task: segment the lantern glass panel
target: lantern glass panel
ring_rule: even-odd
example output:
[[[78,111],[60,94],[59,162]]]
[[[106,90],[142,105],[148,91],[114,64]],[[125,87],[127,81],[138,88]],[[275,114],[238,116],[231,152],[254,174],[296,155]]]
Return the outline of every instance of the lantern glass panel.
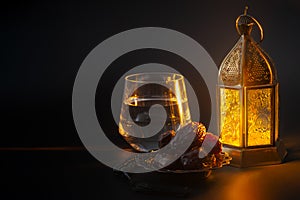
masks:
[[[268,145],[272,144],[272,136],[273,132],[272,128],[274,119],[273,115],[272,110],[274,110],[273,106],[274,104],[273,92],[274,88],[260,88],[256,89],[246,89],[247,112],[246,110],[247,116],[247,138],[248,136],[247,142],[247,146],[253,146]]]
[[[223,144],[228,144],[234,146],[240,147],[243,146],[242,141],[242,131],[241,122],[240,124],[242,114],[241,111],[241,106],[242,106],[240,102],[241,96],[241,90],[237,89],[227,88],[220,88],[220,129],[222,138],[221,139]]]

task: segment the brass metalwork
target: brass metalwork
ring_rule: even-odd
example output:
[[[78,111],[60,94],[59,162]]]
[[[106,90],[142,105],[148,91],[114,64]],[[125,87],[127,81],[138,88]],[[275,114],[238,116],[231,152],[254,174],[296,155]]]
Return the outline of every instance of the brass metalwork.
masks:
[[[279,84],[275,67],[270,57],[262,50],[257,42],[252,38],[251,33],[254,26],[258,27],[260,34],[260,42],[263,40],[264,36],[262,27],[256,19],[247,14],[248,7],[246,7],[244,14],[239,16],[236,21],[236,28],[240,38],[229,53],[225,58],[220,66],[218,79],[219,123],[219,129],[223,145],[229,152],[235,152],[232,156],[233,158],[232,163],[236,166],[251,166],[265,164],[274,164],[279,162],[278,157],[274,156],[274,152],[283,151],[278,154],[281,162],[286,154],[282,141],[278,149],[278,129],[279,125],[278,114],[278,90]],[[268,163],[264,161],[258,154],[263,153],[266,157],[269,151]]]

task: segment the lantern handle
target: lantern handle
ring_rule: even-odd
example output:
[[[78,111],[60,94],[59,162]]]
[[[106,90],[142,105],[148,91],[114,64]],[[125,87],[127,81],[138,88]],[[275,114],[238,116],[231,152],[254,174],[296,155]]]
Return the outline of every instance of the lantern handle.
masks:
[[[264,38],[264,32],[262,26],[260,24],[254,17],[250,16],[255,23],[258,27],[260,31],[260,42],[262,42]]]
[[[260,23],[253,17],[247,14],[248,8],[248,6],[246,6],[244,12],[244,14],[239,16],[236,21],[236,29],[240,35],[242,34],[239,28],[239,25],[242,23],[248,26],[252,26],[256,24],[258,26],[260,33],[260,42],[262,42],[264,38],[264,32],[262,27]]]

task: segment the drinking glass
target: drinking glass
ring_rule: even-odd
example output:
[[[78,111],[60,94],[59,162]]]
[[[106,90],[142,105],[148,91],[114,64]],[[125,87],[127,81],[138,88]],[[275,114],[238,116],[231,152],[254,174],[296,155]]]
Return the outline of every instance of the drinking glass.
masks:
[[[175,132],[180,128],[191,122],[190,112],[188,104],[188,100],[183,75],[172,73],[140,73],[126,76],[125,81],[124,91],[119,124],[119,132],[130,145],[135,149],[142,152],[149,152],[159,149],[159,139],[164,132],[173,130]]]

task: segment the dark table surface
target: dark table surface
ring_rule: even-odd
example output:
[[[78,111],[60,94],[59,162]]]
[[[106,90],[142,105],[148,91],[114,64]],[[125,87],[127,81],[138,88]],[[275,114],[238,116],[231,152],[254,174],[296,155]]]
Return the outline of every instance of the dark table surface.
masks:
[[[300,137],[293,136],[283,138],[288,151],[288,155],[283,164],[240,169],[228,166],[213,171],[209,177],[204,180],[196,174],[183,176],[168,176],[157,173],[133,175],[137,182],[147,182],[150,176],[156,188],[160,189],[146,192],[138,191],[124,178],[115,174],[113,170],[103,165],[95,159],[82,147],[44,148],[2,148],[0,152],[1,156],[1,195],[6,197],[6,199],[76,199],[105,199],[109,197],[113,199],[178,199],[176,198],[194,199],[299,199],[300,193],[300,147],[299,142]]]

